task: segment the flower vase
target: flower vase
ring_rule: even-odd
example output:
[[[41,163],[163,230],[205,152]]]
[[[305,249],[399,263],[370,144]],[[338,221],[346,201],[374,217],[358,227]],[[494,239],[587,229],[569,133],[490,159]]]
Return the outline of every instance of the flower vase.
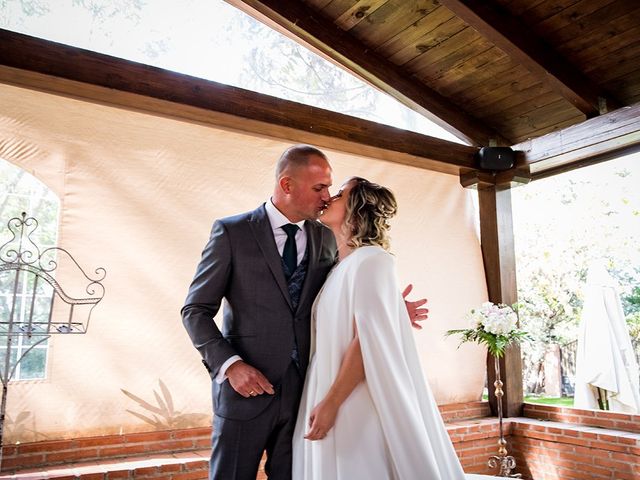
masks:
[[[499,358],[494,355],[494,364],[496,379],[494,383],[499,423],[499,428],[498,455],[490,457],[487,465],[492,468],[499,468],[498,477],[518,478],[522,478],[522,474],[510,473],[516,466],[516,462],[513,456],[509,456],[506,447],[507,443],[504,437],[503,430],[503,423],[502,400],[504,393],[502,388],[504,383],[501,380]]]

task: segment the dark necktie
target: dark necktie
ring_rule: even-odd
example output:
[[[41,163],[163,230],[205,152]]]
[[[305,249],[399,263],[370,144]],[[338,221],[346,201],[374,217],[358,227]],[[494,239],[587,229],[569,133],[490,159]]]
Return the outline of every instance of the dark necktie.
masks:
[[[297,248],[295,236],[299,228],[297,225],[289,223],[281,227],[287,235],[287,239],[284,246],[283,257],[284,262],[288,270],[289,276],[291,276],[295,270],[297,265]]]

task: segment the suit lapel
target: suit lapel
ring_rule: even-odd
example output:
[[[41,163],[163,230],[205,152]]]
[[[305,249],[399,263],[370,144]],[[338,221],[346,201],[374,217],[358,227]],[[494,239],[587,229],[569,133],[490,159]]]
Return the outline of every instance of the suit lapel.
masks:
[[[282,261],[277,249],[271,226],[264,205],[254,211],[249,221],[250,226],[258,245],[261,250],[266,262],[270,269],[280,289],[290,308],[293,309],[286,282],[282,266]]]
[[[312,221],[308,220],[305,223],[305,229],[307,236],[307,242],[309,253],[307,272],[305,280],[298,305],[298,308],[306,302],[312,283],[312,277],[315,273],[317,269],[317,266],[322,245],[322,236],[317,235],[318,230],[316,225],[312,225]]]

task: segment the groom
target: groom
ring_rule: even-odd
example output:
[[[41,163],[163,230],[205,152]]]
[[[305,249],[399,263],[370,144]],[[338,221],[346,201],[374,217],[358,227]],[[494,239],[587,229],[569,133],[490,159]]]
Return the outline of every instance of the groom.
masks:
[[[291,441],[309,357],[311,306],[336,258],[336,243],[331,231],[316,221],[330,200],[329,188],[332,184],[332,171],[325,154],[313,146],[297,145],[286,150],[279,159],[276,168],[276,182],[272,198],[253,211],[215,221],[181,312],[184,325],[212,378],[214,411],[213,431],[209,478],[213,480],[255,480],[263,451],[267,452],[266,473],[273,480],[291,479]],[[413,324],[426,317],[426,309],[417,308],[425,301],[406,302]],[[213,320],[225,298],[222,332]]]

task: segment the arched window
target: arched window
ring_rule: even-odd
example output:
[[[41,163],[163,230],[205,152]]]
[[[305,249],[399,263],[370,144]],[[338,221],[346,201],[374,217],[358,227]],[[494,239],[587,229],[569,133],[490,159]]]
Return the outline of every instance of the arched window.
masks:
[[[6,226],[10,218],[19,217],[23,211],[38,220],[39,224],[33,239],[43,248],[56,246],[57,242],[59,218],[59,200],[53,191],[44,184],[24,170],[0,158],[0,246],[10,239],[11,235]],[[46,375],[48,340],[35,346],[17,366],[12,380],[44,379]],[[23,275],[17,284],[14,322],[23,322],[25,314],[31,310],[27,300],[31,301],[32,294],[29,282],[33,282],[33,276]],[[15,271],[9,275],[0,276],[0,316],[7,321],[12,307],[15,283]],[[34,316],[48,316],[52,294],[51,289],[39,289],[34,300]],[[17,336],[14,340],[11,350],[13,364],[36,342],[43,337],[35,337]],[[6,358],[6,336],[0,336],[0,368],[4,369]]]

